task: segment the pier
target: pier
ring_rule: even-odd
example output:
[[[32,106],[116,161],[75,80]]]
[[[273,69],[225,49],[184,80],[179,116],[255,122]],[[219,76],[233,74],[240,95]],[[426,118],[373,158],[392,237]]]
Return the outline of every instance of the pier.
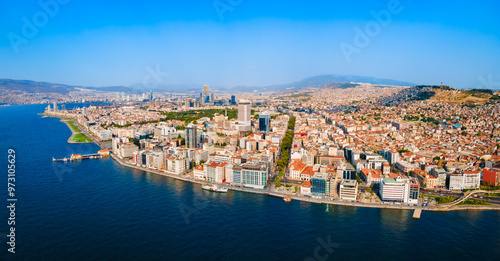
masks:
[[[57,159],[53,157],[52,160],[54,162],[60,161],[64,162],[71,161],[76,161],[86,159],[99,159],[105,157],[109,157],[110,155],[109,150],[105,149],[101,149],[103,150],[99,150],[98,153],[81,155],[82,154],[73,154],[68,158]]]
[[[413,217],[415,219],[420,219],[421,214],[422,212],[422,208],[416,208],[414,212]]]

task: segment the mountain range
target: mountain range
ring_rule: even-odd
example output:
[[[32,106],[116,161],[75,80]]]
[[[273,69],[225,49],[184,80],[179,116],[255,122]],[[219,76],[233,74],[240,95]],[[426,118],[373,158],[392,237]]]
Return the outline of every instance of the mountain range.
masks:
[[[352,82],[361,83],[367,83],[383,85],[412,86],[416,84],[407,82],[388,79],[383,79],[371,77],[346,75],[327,74],[329,75],[320,75],[306,78],[302,80],[286,84],[262,86],[241,86],[227,87],[214,85],[210,85],[211,90],[222,92],[253,92],[254,90],[261,91],[271,91],[275,92],[279,91],[296,90],[307,88],[319,88],[327,86],[336,87],[335,83],[348,83]],[[139,84],[128,86],[116,86],[94,87],[72,85],[24,80],[0,79],[0,89],[22,91],[30,93],[57,93],[65,95],[72,91],[80,89],[84,89],[105,92],[115,92],[138,93],[150,90]],[[168,91],[173,92],[201,92],[203,84],[169,84],[167,85],[158,85],[153,88],[153,91],[162,92]]]

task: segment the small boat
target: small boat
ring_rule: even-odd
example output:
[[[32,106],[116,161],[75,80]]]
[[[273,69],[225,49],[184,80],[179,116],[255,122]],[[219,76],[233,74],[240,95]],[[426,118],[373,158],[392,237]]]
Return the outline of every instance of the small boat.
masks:
[[[206,184],[202,186],[202,189],[212,191],[224,193],[226,193],[228,190],[229,189],[224,187],[220,185],[211,184],[213,185],[207,184]]]
[[[288,203],[289,202],[291,202],[291,197],[290,196],[287,196],[283,197],[283,200]]]

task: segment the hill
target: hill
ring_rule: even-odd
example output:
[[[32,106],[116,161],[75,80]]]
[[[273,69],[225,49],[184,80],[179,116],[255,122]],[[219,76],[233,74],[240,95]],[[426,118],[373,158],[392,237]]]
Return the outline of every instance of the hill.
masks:
[[[320,75],[306,78],[302,80],[286,84],[262,86],[236,86],[228,90],[230,91],[251,92],[254,90],[263,91],[278,91],[297,90],[307,88],[320,88],[324,87],[337,88],[349,88],[349,83],[368,83],[378,85],[405,86],[414,86],[415,84],[407,82],[388,79],[384,79],[372,77],[348,75],[326,74],[328,75]],[[337,84],[344,84],[342,85],[335,85]]]
[[[479,104],[483,104],[489,102],[493,102],[499,100],[500,98],[497,94],[496,96],[493,91],[488,89],[459,90],[451,88],[447,86],[432,86],[432,91],[426,92],[425,97],[421,100],[428,99],[433,102],[443,102],[451,104],[466,104],[470,105]]]
[[[79,89],[86,89],[103,92],[130,92],[133,90],[129,88],[121,86],[95,87],[91,87],[70,85],[54,83],[45,82],[41,82],[26,80],[0,79],[0,89],[7,91],[17,91],[29,93],[53,93],[57,94],[66,95],[72,91],[76,91]]]

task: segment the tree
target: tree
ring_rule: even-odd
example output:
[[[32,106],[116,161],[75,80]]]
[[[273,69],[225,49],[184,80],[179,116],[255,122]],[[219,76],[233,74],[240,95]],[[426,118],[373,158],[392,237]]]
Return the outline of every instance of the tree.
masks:
[[[204,164],[205,162],[205,160],[201,159],[200,161],[200,165]]]
[[[281,181],[281,178],[280,177],[276,177],[275,180],[275,187],[280,187],[281,186],[281,182],[280,184]]]

